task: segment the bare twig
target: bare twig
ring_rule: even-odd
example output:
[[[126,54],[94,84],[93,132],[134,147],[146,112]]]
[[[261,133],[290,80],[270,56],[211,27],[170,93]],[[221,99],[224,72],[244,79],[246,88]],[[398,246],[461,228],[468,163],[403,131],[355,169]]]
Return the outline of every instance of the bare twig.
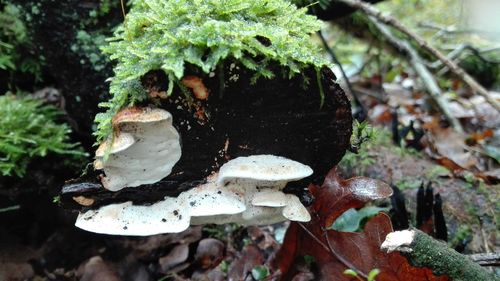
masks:
[[[332,48],[329,46],[327,41],[320,30],[317,33],[321,40],[325,49],[330,56],[332,60],[339,68],[341,72],[343,78],[347,86],[348,90],[352,96],[354,100],[356,106],[359,107],[360,112],[359,114],[359,118],[357,118],[360,122],[365,120],[367,115],[367,111],[354,90],[351,83],[350,82],[349,78],[345,72],[344,68],[340,62],[337,58]]]
[[[328,252],[329,252],[338,260],[345,266],[348,268],[355,270],[357,273],[366,278],[367,276],[366,274],[356,269],[356,267],[351,263],[343,257],[336,252],[331,245],[328,238],[328,234],[325,229],[323,231],[325,235],[325,238],[328,244],[328,246],[324,243],[317,237],[306,227],[300,222],[297,222],[298,225],[319,244]]]
[[[414,70],[416,71],[427,89],[429,94],[439,107],[444,115],[450,123],[453,128],[458,132],[463,132],[463,129],[459,121],[452,115],[448,105],[448,101],[443,97],[442,92],[430,71],[429,71],[416,51],[408,42],[397,39],[388,28],[380,23],[372,17],[367,17],[371,20],[373,24],[390,44],[397,48],[409,58],[409,62]]]
[[[466,44],[461,44],[454,49],[448,53],[447,57],[449,60],[456,61],[459,56],[466,51],[469,51],[473,55],[480,59],[482,62],[492,64],[500,64],[500,60],[489,59],[483,55],[486,52],[490,52],[493,50],[499,50],[499,46],[492,50],[491,48],[484,50],[480,50],[470,45]],[[436,61],[427,65],[432,69],[435,69],[443,67],[443,62],[439,60]],[[439,73],[443,73],[445,71],[449,69],[445,66],[445,68],[440,70]]]
[[[469,255],[467,256],[475,262],[482,266],[500,266],[500,253],[478,253],[480,254],[475,254]]]
[[[125,0],[120,0],[122,13],[124,20],[126,17],[125,6],[124,1]]]
[[[497,36],[500,34],[497,32],[488,31],[477,29],[457,29],[451,26],[441,26],[433,23],[419,22],[417,27],[435,30],[436,30],[443,33],[452,35],[461,34],[481,34],[493,36]]]
[[[403,25],[394,17],[384,14],[370,4],[359,0],[337,0],[337,1],[348,5],[351,7],[358,9],[366,14],[376,18],[377,20],[395,28],[417,42],[420,47],[429,52],[443,62],[450,70],[453,73],[462,80],[474,91],[485,98],[497,111],[500,111],[500,103],[493,98],[491,96],[487,90],[455,63],[449,59],[437,49],[429,45],[424,39],[414,32],[410,30]]]

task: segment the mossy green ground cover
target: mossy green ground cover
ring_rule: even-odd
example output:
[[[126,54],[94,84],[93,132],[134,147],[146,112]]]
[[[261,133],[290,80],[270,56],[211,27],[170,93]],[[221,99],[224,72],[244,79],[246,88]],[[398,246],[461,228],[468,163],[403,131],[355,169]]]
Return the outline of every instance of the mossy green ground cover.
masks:
[[[78,158],[86,155],[78,146],[78,144],[70,142],[69,137],[70,130],[68,126],[64,124],[58,124],[56,120],[62,112],[53,106],[42,105],[41,101],[29,98],[22,98],[11,95],[0,96],[0,172],[2,176],[16,176],[20,177],[24,176],[29,163],[36,157],[43,157],[50,153],[67,155],[71,158]]]

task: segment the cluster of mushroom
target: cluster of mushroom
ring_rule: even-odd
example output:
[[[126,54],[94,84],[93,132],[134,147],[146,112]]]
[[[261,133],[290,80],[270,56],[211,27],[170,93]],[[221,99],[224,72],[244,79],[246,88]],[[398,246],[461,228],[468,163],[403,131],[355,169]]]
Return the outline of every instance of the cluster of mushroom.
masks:
[[[310,215],[297,196],[283,193],[282,190],[288,182],[295,181],[310,176],[314,171],[308,166],[283,157],[271,155],[254,155],[245,157],[239,157],[228,161],[215,173],[207,178],[205,183],[181,193],[176,197],[166,197],[162,200],[150,205],[134,205],[131,201],[123,203],[107,205],[94,210],[89,210],[79,214],[76,226],[93,232],[124,235],[147,235],[180,232],[192,225],[213,223],[220,224],[232,222],[248,225],[276,223],[288,219],[296,221],[310,221]],[[103,143],[96,152],[95,168],[104,170],[106,175],[101,180],[104,187],[111,191],[117,191],[126,187],[140,187],[140,185],[154,183],[169,175],[181,156],[181,146],[179,134],[172,124],[172,114],[162,109],[133,108],[121,111],[112,121],[115,130],[112,144]]]

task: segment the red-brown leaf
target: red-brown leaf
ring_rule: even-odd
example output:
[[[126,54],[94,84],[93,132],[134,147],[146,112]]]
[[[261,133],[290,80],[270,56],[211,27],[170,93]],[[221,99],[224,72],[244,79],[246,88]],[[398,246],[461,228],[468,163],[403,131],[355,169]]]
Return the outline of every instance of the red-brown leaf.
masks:
[[[360,177],[344,180],[337,175],[335,169],[332,169],[321,187],[312,185],[308,188],[316,199],[310,209],[313,219],[307,223],[292,222],[287,232],[283,245],[273,262],[273,267],[281,273],[281,280],[292,280],[299,272],[292,266],[306,255],[314,256],[319,273],[315,280],[354,280],[342,273],[349,268],[357,271],[362,276],[366,276],[373,268],[378,268],[382,272],[377,276],[377,281],[448,280],[445,276],[435,277],[429,269],[411,267],[405,258],[398,253],[385,253],[380,250],[380,246],[385,239],[386,235],[392,231],[392,227],[389,216],[380,214],[368,221],[362,233],[340,232],[327,229],[335,220],[339,216],[349,208],[359,208],[369,201],[390,196],[392,191],[388,185],[380,181]]]

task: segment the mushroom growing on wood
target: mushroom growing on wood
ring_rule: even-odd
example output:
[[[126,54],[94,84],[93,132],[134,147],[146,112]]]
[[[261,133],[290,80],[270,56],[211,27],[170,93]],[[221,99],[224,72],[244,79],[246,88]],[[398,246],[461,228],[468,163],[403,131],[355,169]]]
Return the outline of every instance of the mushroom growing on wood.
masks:
[[[246,225],[275,223],[288,219],[298,221],[310,221],[310,216],[307,210],[301,203],[298,197],[292,194],[285,194],[281,191],[288,182],[305,178],[313,173],[311,168],[298,162],[278,156],[268,155],[255,155],[247,157],[239,157],[224,164],[217,175],[208,178],[206,183],[183,192],[178,197],[167,197],[163,200],[147,206],[133,205],[131,201],[123,203],[107,205],[95,210],[90,210],[80,214],[75,225],[86,230],[101,233],[127,235],[151,235],[161,233],[181,232],[191,224],[225,223],[232,222]]]
[[[181,157],[181,148],[178,131],[172,126],[172,115],[167,111],[162,109],[140,108],[135,107],[125,109],[119,112],[113,119],[114,136],[101,144],[97,150],[94,165],[96,169],[103,169],[106,175],[100,180],[105,188],[112,191],[116,191],[126,187],[135,187],[140,185],[154,183],[169,175],[173,167]],[[107,152],[108,158],[104,159]]]
[[[228,216],[223,214],[219,216],[205,217],[201,217],[193,219],[193,224],[214,223],[220,224],[230,222],[234,222],[246,225],[259,224],[267,224],[279,222],[288,219],[296,221],[310,221],[310,216],[307,210],[301,203],[298,197],[292,194],[284,194],[282,190],[288,182],[295,181],[309,176],[314,172],[309,166],[282,157],[271,155],[255,155],[246,157],[239,157],[228,162],[220,168],[217,180],[219,186],[224,186],[236,194],[241,193],[245,194],[244,198],[246,207],[245,211],[240,213]]]

